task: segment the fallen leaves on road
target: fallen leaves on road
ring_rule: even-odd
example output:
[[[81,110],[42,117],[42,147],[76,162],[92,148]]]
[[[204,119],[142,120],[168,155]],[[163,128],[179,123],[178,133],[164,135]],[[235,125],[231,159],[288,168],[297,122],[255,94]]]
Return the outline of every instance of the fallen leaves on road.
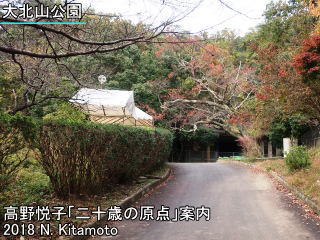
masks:
[[[271,179],[271,180],[275,186],[276,189],[280,192],[282,192],[289,202],[289,207],[294,208],[294,207],[299,208],[305,213],[301,215],[307,219],[311,219],[317,222],[316,225],[320,227],[320,217],[318,214],[302,201],[295,196],[288,188],[283,185],[276,179],[270,174],[264,170],[250,164],[248,164],[240,162],[232,162],[232,164],[234,164],[251,169],[254,174],[262,174],[266,176]]]

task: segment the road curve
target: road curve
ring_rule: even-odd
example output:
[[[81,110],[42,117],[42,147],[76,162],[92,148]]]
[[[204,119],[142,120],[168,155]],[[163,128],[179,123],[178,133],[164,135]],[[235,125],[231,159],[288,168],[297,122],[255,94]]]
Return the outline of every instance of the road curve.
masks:
[[[115,237],[93,237],[97,239],[134,240],[229,240],[286,240],[320,239],[320,228],[315,224],[306,222],[297,209],[288,206],[289,204],[284,194],[276,190],[271,180],[263,174],[256,174],[251,170],[241,166],[228,163],[177,163],[172,164],[174,175],[165,186],[159,188],[146,199],[139,202],[137,206],[152,205],[158,210],[162,204],[168,206],[172,209],[187,205],[192,206],[199,206],[204,205],[211,208],[212,217],[210,221],[201,220],[200,222],[158,222],[154,221],[142,222],[138,220],[119,222],[115,225],[119,231],[119,235]]]

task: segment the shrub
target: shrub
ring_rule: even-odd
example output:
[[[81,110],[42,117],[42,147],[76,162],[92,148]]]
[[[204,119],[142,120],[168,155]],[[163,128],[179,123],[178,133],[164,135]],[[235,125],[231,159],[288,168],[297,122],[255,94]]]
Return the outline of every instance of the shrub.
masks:
[[[38,148],[41,153],[41,161],[43,166],[51,181],[54,190],[59,196],[64,197],[70,194],[97,194],[107,190],[112,184],[130,181],[136,178],[140,175],[148,172],[163,164],[167,160],[171,150],[172,139],[172,135],[169,131],[160,129],[147,129],[115,125],[106,125],[87,122],[53,121],[45,121],[39,135]]]
[[[48,197],[52,191],[50,184],[49,177],[43,173],[43,172],[37,161],[31,157],[26,161],[29,161],[29,167],[26,168],[22,166],[17,173],[13,183],[8,186],[3,192],[0,192],[0,225],[3,223],[5,211],[4,207],[12,205],[13,206],[27,206],[36,202],[38,204],[45,204]]]
[[[27,159],[29,151],[30,143],[32,143],[35,138],[36,134],[36,123],[30,118],[19,115],[11,116],[5,113],[0,113],[0,192],[6,188],[13,178],[23,162]]]
[[[305,146],[293,146],[290,150],[285,159],[286,164],[290,171],[301,169],[307,167],[311,165],[310,157]]]
[[[21,197],[23,196],[24,203],[36,202],[39,203],[43,200],[45,195],[49,193],[50,193],[51,189],[50,186],[50,182],[48,176],[41,172],[40,169],[27,168],[23,168],[17,175],[17,187],[20,191],[22,196]]]
[[[86,114],[81,111],[74,106],[69,103],[63,103],[59,105],[59,109],[55,112],[50,113],[43,117],[45,118],[42,119],[49,120],[54,120],[59,121],[59,120],[75,122],[76,121],[85,122],[83,121],[88,121],[87,118]]]
[[[253,138],[249,136],[242,136],[237,138],[239,139],[237,140],[242,149],[244,154],[247,158],[249,161],[253,161],[257,158],[261,156],[261,153],[260,148],[256,140]]]

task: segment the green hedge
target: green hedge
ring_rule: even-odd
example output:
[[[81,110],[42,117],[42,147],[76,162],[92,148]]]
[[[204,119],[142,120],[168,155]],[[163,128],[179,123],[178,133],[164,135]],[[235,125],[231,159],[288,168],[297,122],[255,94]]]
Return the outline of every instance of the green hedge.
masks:
[[[98,194],[107,190],[115,184],[131,181],[140,175],[145,174],[162,165],[166,162],[170,154],[173,137],[169,130],[159,129],[148,129],[114,125],[97,124],[89,122],[63,121],[39,121],[19,115],[12,116],[0,112],[0,179],[2,183],[6,184],[4,180],[12,176],[22,162],[11,156],[19,156],[19,150],[34,148],[40,153],[40,161],[50,179],[53,187],[58,196],[64,197],[70,194]]]
[[[170,154],[173,136],[169,131],[161,129],[146,129],[115,125],[108,125],[89,123],[53,121],[45,121],[42,126],[39,135],[38,148],[42,154],[41,162],[49,177],[56,193],[60,196],[66,196],[70,194],[97,194],[105,191],[114,184],[130,181],[164,164],[167,160]]]
[[[28,150],[31,146],[30,145],[36,137],[37,129],[37,125],[35,121],[31,118],[20,115],[12,116],[6,113],[0,112],[0,192],[6,189],[15,176],[15,174],[19,169],[20,165],[25,161],[28,155]]]

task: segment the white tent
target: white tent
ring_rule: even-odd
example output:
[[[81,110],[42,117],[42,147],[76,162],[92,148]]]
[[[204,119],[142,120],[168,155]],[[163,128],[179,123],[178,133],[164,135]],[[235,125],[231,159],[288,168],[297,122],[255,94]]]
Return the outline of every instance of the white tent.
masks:
[[[135,106],[134,99],[133,91],[111,90],[97,89],[81,88],[69,101],[84,111],[89,115],[91,120],[95,122],[104,123],[114,123],[126,125],[141,126],[153,126],[153,117],[144,112]]]

